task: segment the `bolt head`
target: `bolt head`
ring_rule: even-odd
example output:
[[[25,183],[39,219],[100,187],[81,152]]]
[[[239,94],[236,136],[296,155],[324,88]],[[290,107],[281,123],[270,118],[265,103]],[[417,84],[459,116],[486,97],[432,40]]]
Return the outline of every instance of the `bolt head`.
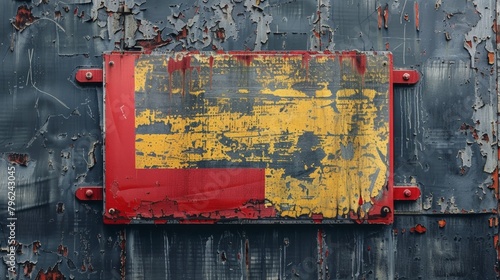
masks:
[[[87,80],[91,80],[93,76],[92,72],[89,71],[88,73],[87,71],[85,75]]]
[[[116,210],[114,208],[110,208],[108,211],[109,214],[113,215],[114,214]]]
[[[90,198],[92,195],[93,197],[93,190],[89,189],[87,191],[86,189],[85,195]]]
[[[408,73],[404,73],[402,77],[404,79],[402,80],[408,81],[410,78],[410,74]]]
[[[411,190],[407,189],[405,189],[403,193],[405,197],[410,197],[412,193],[411,194]]]

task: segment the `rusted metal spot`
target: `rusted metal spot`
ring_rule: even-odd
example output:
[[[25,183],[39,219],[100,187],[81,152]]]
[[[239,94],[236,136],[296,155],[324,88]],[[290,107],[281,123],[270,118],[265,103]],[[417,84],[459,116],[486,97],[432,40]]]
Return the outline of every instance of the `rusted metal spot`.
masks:
[[[15,17],[12,21],[12,24],[17,30],[21,32],[34,22],[37,18],[33,16],[32,11],[31,13],[31,8],[26,5],[22,5],[18,7],[17,13]]]
[[[386,5],[383,12],[384,24],[385,29],[388,29],[389,13],[389,6],[387,3]]]
[[[420,224],[415,225],[417,226],[411,228],[410,231],[412,233],[417,233],[421,234],[425,233],[427,229],[426,228],[426,227]]]
[[[8,161],[12,164],[17,164],[21,166],[27,166],[29,159],[29,155],[27,154],[16,153],[12,153],[8,155]]]
[[[68,255],[68,247],[66,246],[62,246],[64,245],[60,244],[57,249],[58,254],[63,255],[61,256],[67,257]]]
[[[415,84],[419,81],[420,77],[419,71],[415,70],[393,70],[393,84],[397,84],[410,85]]]
[[[29,261],[25,261],[23,264],[23,273],[25,277],[31,278],[32,273],[36,265],[35,263]]]
[[[495,62],[495,53],[493,52],[488,52],[488,63],[489,65],[493,65]]]
[[[43,269],[40,269],[35,279],[36,280],[62,280],[67,279],[59,269],[57,263],[54,267],[54,268],[49,267],[47,271],[48,272],[44,272]]]
[[[417,31],[419,31],[419,6],[417,1],[415,1],[414,6],[415,22],[415,26]]]
[[[494,227],[498,227],[498,217],[490,217],[488,220],[489,226],[490,228]]]
[[[438,224],[439,228],[444,228],[446,225],[446,221],[443,219],[442,219],[438,221]]]

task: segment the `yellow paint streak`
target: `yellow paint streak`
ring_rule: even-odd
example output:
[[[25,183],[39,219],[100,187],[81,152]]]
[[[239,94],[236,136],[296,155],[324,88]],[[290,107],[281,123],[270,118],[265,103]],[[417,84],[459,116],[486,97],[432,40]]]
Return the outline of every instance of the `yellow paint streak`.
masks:
[[[306,75],[300,59],[293,58],[276,61],[270,58],[256,58],[251,62],[256,68],[260,90],[249,113],[245,114],[234,110],[222,110],[231,106],[231,98],[203,99],[203,112],[188,116],[170,115],[160,111],[146,110],[136,112],[136,127],[156,123],[168,124],[171,131],[167,134],[136,134],[136,168],[195,168],[197,162],[204,160],[227,160],[265,163],[267,167],[265,193],[268,203],[276,207],[281,216],[296,217],[321,212],[326,219],[348,215],[350,210],[365,215],[358,202],[370,203],[371,199],[379,195],[387,180],[387,165],[381,155],[388,157],[388,121],[377,120],[382,110],[387,110],[387,99],[384,108],[377,107],[373,101],[378,96],[387,96],[387,92],[377,92],[372,89],[338,89],[333,100],[328,82],[317,81],[313,97],[293,87],[297,84],[315,78]],[[226,56],[215,56],[214,69],[220,74],[226,72],[228,63],[236,63]],[[293,156],[303,152],[322,156],[315,162],[294,162]],[[317,144],[306,146],[300,141],[305,133],[310,133],[319,139]],[[136,90],[145,88],[143,84],[137,85],[137,75],[151,70],[147,65],[136,64]],[[294,172],[309,174],[307,178],[297,176],[283,168],[277,167],[280,163],[297,166]],[[203,76],[200,88],[206,87],[208,80]],[[250,90],[243,88],[237,92],[247,94]],[[280,98],[267,99],[269,94]],[[238,160],[231,158],[236,152]]]

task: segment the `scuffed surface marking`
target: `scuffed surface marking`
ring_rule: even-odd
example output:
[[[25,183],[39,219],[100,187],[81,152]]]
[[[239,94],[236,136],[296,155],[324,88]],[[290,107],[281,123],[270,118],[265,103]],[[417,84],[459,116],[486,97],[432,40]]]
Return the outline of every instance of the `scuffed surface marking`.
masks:
[[[493,2],[483,1],[474,1],[474,6],[476,10],[479,15],[478,22],[474,24],[469,32],[465,34],[464,44],[464,48],[469,52],[471,60],[471,67],[476,67],[476,63],[477,51],[478,46],[484,43],[484,47],[486,51],[490,53],[494,51],[494,41],[492,38],[492,29],[494,17],[494,10]],[[485,57],[480,59],[486,59]]]
[[[296,217],[320,213],[329,219],[354,211],[362,217],[370,207],[371,199],[378,196],[387,180],[388,126],[388,71],[381,66],[387,57],[367,56],[363,58],[344,58],[320,56],[307,59],[297,54],[287,57],[258,55],[250,57],[222,55],[179,55],[175,58],[154,56],[141,58],[136,65],[136,168],[189,168],[234,166],[266,168],[266,198],[285,216]],[[342,88],[328,83],[337,79]],[[387,86],[374,86],[378,83]]]

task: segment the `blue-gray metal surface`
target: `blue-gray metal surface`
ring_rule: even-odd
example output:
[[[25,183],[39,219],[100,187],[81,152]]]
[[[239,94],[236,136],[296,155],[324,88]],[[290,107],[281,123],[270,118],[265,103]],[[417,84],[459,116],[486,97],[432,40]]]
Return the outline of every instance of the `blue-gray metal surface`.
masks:
[[[498,270],[497,163],[497,27],[497,1],[426,1],[422,0],[360,1],[309,0],[305,1],[223,0],[204,1],[88,0],[58,1],[34,0],[30,2],[6,0],[1,5],[0,51],[2,62],[0,69],[0,246],[3,259],[0,274],[13,279],[186,279],[496,279]],[[412,68],[420,71],[423,77],[415,87],[395,87],[395,180],[397,184],[417,184],[422,190],[422,198],[416,202],[397,203],[395,224],[388,226],[255,225],[233,226],[110,226],[102,224],[102,203],[77,201],[73,194],[80,185],[103,185],[102,126],[102,86],[77,84],[73,78],[78,67],[101,66],[104,51],[139,48],[148,51],[195,50],[330,50],[392,51],[396,68]],[[9,273],[9,218],[8,208],[9,166],[15,166],[15,204],[16,274]]]

